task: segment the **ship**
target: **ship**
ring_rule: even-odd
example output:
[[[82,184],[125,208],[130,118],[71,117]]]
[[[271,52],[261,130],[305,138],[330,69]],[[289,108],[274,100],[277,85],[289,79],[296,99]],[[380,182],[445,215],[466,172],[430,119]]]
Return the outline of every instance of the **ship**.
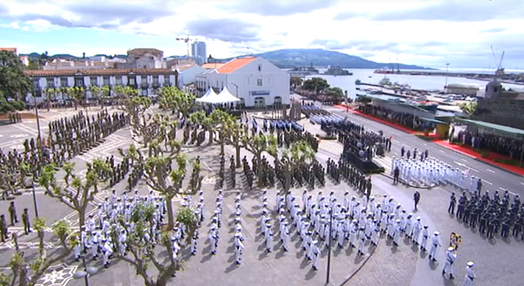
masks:
[[[322,74],[326,75],[343,76],[350,76],[354,74],[338,66],[330,66],[327,71]]]

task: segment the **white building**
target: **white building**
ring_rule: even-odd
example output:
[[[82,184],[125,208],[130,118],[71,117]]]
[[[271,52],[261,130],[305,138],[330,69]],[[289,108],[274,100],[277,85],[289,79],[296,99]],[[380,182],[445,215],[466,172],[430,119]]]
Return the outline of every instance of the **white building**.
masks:
[[[89,60],[74,60],[55,59],[52,61],[47,63],[43,66],[43,70],[73,70],[96,69],[102,69],[113,68],[116,64],[112,62],[103,61]]]
[[[89,90],[91,86],[108,86],[113,89],[116,86],[131,86],[139,90],[139,95],[146,96],[152,96],[156,95],[158,89],[165,86],[178,86],[178,72],[166,69],[116,69],[94,70],[27,70],[23,72],[32,79],[35,93],[38,102],[42,101],[46,90],[50,88],[57,89],[72,87],[83,87],[86,91],[86,98],[93,98]],[[57,96],[57,98],[62,100],[67,98],[64,93]]]
[[[196,61],[199,65],[205,64],[207,61],[207,52],[206,43],[197,41],[193,43],[192,43],[191,47],[192,51],[192,56]]]
[[[263,58],[248,57],[234,59],[217,68],[207,71],[202,74],[196,76],[195,87],[199,95],[203,95],[211,86],[219,93],[225,86],[234,95],[241,99],[245,107],[253,107],[260,108],[280,103],[286,105],[290,105],[290,75],[285,71],[280,69],[276,66]]]
[[[143,69],[149,69],[166,68],[166,62],[163,57],[163,52],[157,49],[149,48],[141,48],[137,49],[132,49],[127,52],[127,63],[117,64],[117,68],[130,69],[134,69],[138,68]]]
[[[449,84],[445,87],[445,91],[447,94],[451,94],[468,95],[475,96],[479,93],[480,89],[481,88],[477,85],[457,84]]]
[[[201,74],[205,71],[207,71],[205,69],[198,65],[181,65],[183,66],[178,66],[177,68],[179,75],[179,79],[178,81],[179,85],[179,89],[184,90],[184,86],[185,87],[194,83],[197,75]]]

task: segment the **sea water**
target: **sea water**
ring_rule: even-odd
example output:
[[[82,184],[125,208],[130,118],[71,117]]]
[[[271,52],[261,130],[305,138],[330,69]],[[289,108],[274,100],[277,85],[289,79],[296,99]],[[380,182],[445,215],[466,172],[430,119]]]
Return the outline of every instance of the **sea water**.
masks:
[[[347,69],[354,74],[350,76],[314,75],[308,76],[305,78],[318,77],[326,79],[330,86],[340,88],[348,93],[348,97],[352,98],[356,98],[356,88],[355,81],[359,80],[364,83],[378,84],[386,75],[392,83],[396,82],[399,84],[409,84],[413,89],[430,90],[443,90],[446,83],[446,76],[436,76],[430,75],[426,76],[418,75],[392,74],[375,74],[373,69]],[[463,78],[451,76],[447,76],[447,84],[463,84],[479,86],[480,90],[483,90],[488,82],[486,81]],[[511,88],[518,90],[524,90],[524,85],[501,83],[507,89]],[[326,70],[319,69],[321,73]]]

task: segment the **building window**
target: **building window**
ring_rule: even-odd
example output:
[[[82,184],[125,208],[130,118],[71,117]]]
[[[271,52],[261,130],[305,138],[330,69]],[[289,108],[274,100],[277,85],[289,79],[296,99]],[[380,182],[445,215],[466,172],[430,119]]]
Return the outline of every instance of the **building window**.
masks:
[[[50,88],[55,88],[54,80],[53,78],[50,78],[46,79],[47,83],[47,87]]]
[[[85,85],[84,84],[83,79],[77,79],[79,78],[75,79],[75,86],[81,87]]]
[[[39,89],[40,88],[39,81],[40,80],[34,80],[33,83],[35,89]]]
[[[90,80],[90,85],[92,86],[96,86],[98,85],[97,81],[97,77],[91,77]]]
[[[136,85],[136,79],[134,78],[129,78],[129,85]]]
[[[159,82],[159,76],[153,76],[153,82],[154,84],[158,84]]]
[[[142,89],[142,96],[147,96],[148,94],[148,90],[146,89]]]
[[[262,79],[257,79],[257,86],[262,86]]]
[[[116,85],[122,85],[122,77],[116,77]]]
[[[60,78],[60,81],[61,87],[68,87],[68,79],[66,78]]]
[[[258,66],[258,71],[261,72],[262,67],[260,63]]]
[[[110,78],[106,76],[104,77],[103,78],[103,82],[104,86],[109,86],[110,84]]]

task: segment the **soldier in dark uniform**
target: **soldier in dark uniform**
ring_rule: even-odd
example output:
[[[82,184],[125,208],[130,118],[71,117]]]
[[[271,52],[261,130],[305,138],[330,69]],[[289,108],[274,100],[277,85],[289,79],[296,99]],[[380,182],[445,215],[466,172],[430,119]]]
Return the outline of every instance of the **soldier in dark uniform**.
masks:
[[[456,201],[455,193],[453,192],[450,198],[450,201],[448,209],[448,213],[454,214]]]
[[[459,200],[459,202],[457,208],[457,218],[461,220],[463,219],[465,206],[467,202],[467,198],[466,198],[463,193]]]

